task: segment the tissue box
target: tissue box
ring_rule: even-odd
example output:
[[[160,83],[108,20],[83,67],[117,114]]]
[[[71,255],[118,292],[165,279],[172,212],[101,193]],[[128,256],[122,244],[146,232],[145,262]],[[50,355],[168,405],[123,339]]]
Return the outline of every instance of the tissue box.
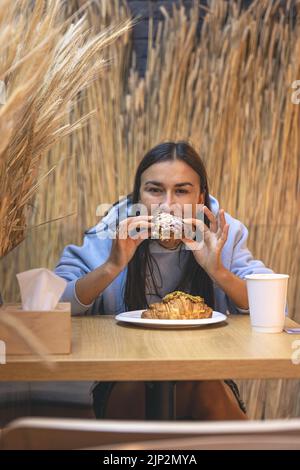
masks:
[[[69,354],[71,351],[71,307],[70,303],[59,303],[54,311],[27,311],[23,310],[21,304],[15,304],[9,303],[3,305],[0,310],[0,313],[5,312],[23,322],[26,327],[32,331],[44,345],[51,354]],[[0,340],[4,341],[6,345],[6,355],[14,355],[34,354],[31,349],[24,341],[21,337],[19,337],[13,329],[0,323]]]

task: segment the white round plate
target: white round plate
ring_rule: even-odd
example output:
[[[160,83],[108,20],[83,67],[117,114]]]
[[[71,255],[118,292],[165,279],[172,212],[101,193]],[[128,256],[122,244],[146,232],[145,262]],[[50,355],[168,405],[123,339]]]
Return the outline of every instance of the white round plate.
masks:
[[[198,327],[203,325],[207,325],[219,323],[225,321],[227,318],[227,316],[217,311],[213,311],[212,317],[208,318],[201,319],[179,320],[172,320],[150,319],[141,318],[141,315],[144,310],[138,310],[134,311],[124,312],[116,315],[115,320],[127,323],[131,323],[143,326],[155,327],[162,328],[177,328]]]

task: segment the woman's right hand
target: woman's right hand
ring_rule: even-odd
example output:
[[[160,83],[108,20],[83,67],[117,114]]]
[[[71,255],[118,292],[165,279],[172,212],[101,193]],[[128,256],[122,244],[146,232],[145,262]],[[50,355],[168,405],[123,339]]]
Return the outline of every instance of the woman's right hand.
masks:
[[[108,261],[107,261],[109,265],[121,272],[128,264],[140,244],[151,235],[151,229],[154,225],[151,221],[154,216],[136,216],[134,217],[130,217],[120,222],[115,239],[113,239],[111,251]]]

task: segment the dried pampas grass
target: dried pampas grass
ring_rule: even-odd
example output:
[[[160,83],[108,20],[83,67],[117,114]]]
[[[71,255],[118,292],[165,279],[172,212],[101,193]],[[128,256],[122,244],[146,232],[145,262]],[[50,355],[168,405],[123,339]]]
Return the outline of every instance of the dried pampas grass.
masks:
[[[106,49],[132,26],[131,19],[93,34],[86,19],[86,13],[89,3],[82,7],[75,15],[65,19],[62,2],[58,0],[37,0],[33,2],[26,0],[0,0],[0,79],[5,88],[6,101],[0,105],[0,257],[1,259],[26,238],[27,209],[35,192],[43,180],[52,172],[55,167],[49,168],[41,177],[39,168],[41,157],[47,153],[51,147],[66,136],[85,125],[93,113],[93,109],[72,120],[73,107],[72,100],[95,80],[107,64],[104,54]],[[31,346],[32,350],[44,359],[47,353],[38,339],[20,323],[0,311],[0,322],[11,328]]]
[[[38,0],[33,3],[26,0],[12,1],[0,0],[0,78],[6,86],[7,101],[0,109],[0,128],[1,136],[0,157],[0,257],[5,255],[24,239],[26,230],[26,208],[39,184],[39,166],[41,157],[58,141],[86,123],[94,110],[91,109],[77,120],[71,123],[70,115],[73,111],[70,104],[79,91],[90,85],[98,76],[106,64],[103,54],[105,50],[112,42],[130,29],[131,21],[110,27],[93,35],[86,19],[85,6],[80,10],[82,15],[65,20],[62,11],[62,2],[58,0],[49,1]],[[54,168],[50,168],[43,176],[44,179]]]

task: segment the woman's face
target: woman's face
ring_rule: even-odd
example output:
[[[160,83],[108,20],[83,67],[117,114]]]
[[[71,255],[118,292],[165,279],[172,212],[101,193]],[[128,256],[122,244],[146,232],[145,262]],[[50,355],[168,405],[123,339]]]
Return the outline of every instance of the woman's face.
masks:
[[[141,177],[140,198],[140,203],[144,204],[147,208],[149,216],[151,213],[151,205],[160,205],[163,209],[164,207],[170,212],[180,216],[180,210],[184,214],[184,209],[188,207],[193,217],[196,217],[196,204],[204,204],[204,193],[201,193],[199,176],[189,165],[182,161],[177,160],[167,161],[154,164],[144,171]],[[178,244],[178,240],[167,240],[159,243],[168,248],[172,248]]]

